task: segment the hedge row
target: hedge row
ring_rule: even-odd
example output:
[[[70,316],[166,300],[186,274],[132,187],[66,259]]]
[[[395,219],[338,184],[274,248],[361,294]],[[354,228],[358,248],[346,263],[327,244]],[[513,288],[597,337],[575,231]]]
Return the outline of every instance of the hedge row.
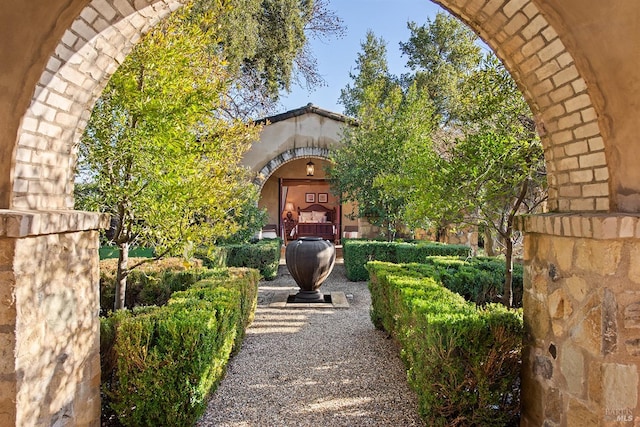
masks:
[[[200,281],[187,290],[174,293],[166,305],[161,307],[145,307],[130,311],[119,311],[101,321],[101,349],[104,398],[123,426],[193,425],[205,410],[208,396],[221,380],[230,355],[239,347],[245,328],[252,319],[257,301],[258,271],[245,269],[231,269],[227,274]]]
[[[282,241],[279,239],[264,239],[255,243],[222,245],[205,250],[197,251],[196,257],[202,259],[205,266],[210,267],[243,267],[258,269],[265,280],[271,280],[276,279],[280,260]]]
[[[520,407],[520,383],[519,379],[523,329],[521,312],[508,310],[501,306],[491,304],[480,310],[459,295],[445,288],[433,278],[421,276],[418,271],[387,263],[374,262],[366,264],[371,276],[369,285],[372,297],[372,320],[376,326],[387,331],[400,343],[402,356],[407,366],[409,383],[418,394],[420,413],[429,426],[514,426],[518,423]]]
[[[399,262],[406,263],[416,262],[417,263],[424,262],[427,257],[432,256],[469,256],[470,247],[462,245],[450,245],[434,242],[409,243],[405,242],[389,242],[365,240],[344,240],[343,247],[343,255],[347,278],[352,281],[366,281],[369,276],[365,266],[367,262],[375,260],[379,261],[395,263]]]
[[[461,295],[468,301],[472,301],[479,305],[499,301],[504,289],[505,273],[505,261],[499,258],[481,257],[466,258],[456,257],[435,257],[428,257],[420,264],[406,264],[405,269],[418,272],[421,276],[432,277],[450,290]],[[523,266],[515,263],[513,271],[512,284],[513,307],[522,307],[523,281]]]
[[[220,274],[220,270],[203,268],[200,260],[193,264],[189,264],[180,258],[169,258],[145,264],[129,272],[127,279],[127,288],[125,296],[125,307],[129,309],[139,306],[158,305],[165,305],[173,293],[185,289],[202,279]],[[101,315],[106,315],[109,311],[113,310],[115,294],[115,285],[118,259],[107,259],[100,261],[100,297]],[[129,265],[134,265],[140,260],[136,258],[129,258]]]

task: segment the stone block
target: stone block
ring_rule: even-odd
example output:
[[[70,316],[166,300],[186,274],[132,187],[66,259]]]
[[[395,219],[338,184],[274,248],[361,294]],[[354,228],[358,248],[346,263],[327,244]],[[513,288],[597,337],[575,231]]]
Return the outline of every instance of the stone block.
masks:
[[[560,103],[564,101],[572,98],[575,94],[571,85],[564,85],[560,86],[556,84],[553,85],[559,87],[549,94],[550,98],[556,103]],[[559,129],[565,129],[572,128],[583,123],[582,118],[578,111],[574,113],[567,115],[559,119],[558,124]],[[551,79],[555,81],[555,77]]]
[[[547,336],[551,328],[551,321],[546,306],[540,301],[535,298],[533,298],[529,292],[525,292],[523,296],[524,318],[524,323],[526,332],[536,339],[545,339]]]
[[[635,357],[640,356],[640,338],[632,338],[634,339],[629,339],[625,341],[625,349],[627,353],[628,354]]]
[[[589,149],[587,141],[581,141],[573,142],[564,146],[565,151],[568,156],[574,156],[588,153]]]
[[[562,394],[557,388],[553,388],[547,391],[545,406],[544,411],[546,422],[550,421],[554,423],[560,423],[562,418],[563,408]]]
[[[603,168],[594,169],[594,174],[596,181],[607,181],[609,178],[609,171],[607,167]]]
[[[535,71],[535,75],[537,80],[544,80],[551,77],[560,70],[560,68],[556,61],[551,61],[547,62],[539,58],[542,65]]]
[[[598,412],[593,411],[576,399],[569,399],[568,410],[566,414],[566,427],[575,427],[598,426],[600,425],[601,418]]]
[[[604,183],[599,183],[583,185],[582,188],[582,192],[583,196],[588,197],[592,197],[607,196],[609,193],[609,186],[606,182]]]
[[[569,317],[573,313],[573,309],[571,301],[567,297],[566,292],[562,289],[556,289],[548,298],[548,307],[551,318],[556,319],[565,319]]]
[[[593,107],[589,107],[581,110],[580,113],[584,122],[590,122],[594,121],[598,119],[598,116],[596,111]],[[583,79],[578,79],[581,80]]]
[[[618,269],[622,255],[622,242],[618,241],[602,241],[587,239],[578,241],[575,248],[576,258],[575,265],[577,268],[603,276],[615,274]]]
[[[601,361],[590,361],[588,369],[588,400],[594,402],[602,402],[602,397],[603,389],[602,378]]]
[[[564,280],[564,284],[568,292],[576,301],[581,302],[583,301],[587,294],[588,288],[587,282],[583,278],[576,276],[572,276]]]
[[[637,365],[629,365],[610,363],[603,363],[602,368],[604,403],[605,409],[610,410],[620,410],[629,409],[633,410],[637,407],[639,379]]]
[[[565,51],[563,43],[558,39],[556,39],[548,44],[547,46],[538,53],[540,59],[543,63],[551,61],[552,59]]]
[[[574,130],[574,137],[577,139],[581,139],[593,137],[598,136],[600,132],[599,126],[597,122],[591,122],[579,127]],[[602,161],[604,162],[599,162],[594,165],[601,166],[606,165],[606,160]],[[604,160],[604,153],[602,153],[602,157]]]
[[[585,391],[584,387],[585,371],[585,365],[584,356],[580,348],[575,346],[570,342],[566,342],[561,347],[559,358],[559,367],[561,372],[565,379],[567,386],[567,391],[575,396],[582,397]]]
[[[580,170],[576,171],[570,172],[570,181],[573,183],[587,183],[592,182],[594,178],[594,174],[592,170]]]
[[[533,365],[533,373],[535,376],[539,376],[546,380],[550,380],[553,376],[553,363],[548,357],[542,356],[536,356]]]
[[[627,305],[624,309],[623,315],[624,317],[624,327],[629,329],[640,328],[640,300]]]
[[[589,107],[592,105],[589,95],[584,94],[573,97],[565,102],[565,108],[569,111],[579,111]],[[578,79],[577,71],[573,65],[569,70],[573,69],[573,72],[562,77],[566,78],[570,81]],[[563,73],[568,70],[563,70],[562,74]],[[562,76],[556,76],[560,79]],[[594,120],[598,118],[595,116]]]
[[[582,307],[577,310],[572,322],[574,326],[570,329],[570,335],[574,343],[580,346],[596,356],[601,354],[602,346],[602,327],[603,309],[599,298],[594,294],[589,301]]]
[[[538,36],[531,39],[523,46],[521,52],[527,61],[531,60],[535,61],[528,65],[527,70],[532,70],[536,68],[540,65],[540,61],[538,57],[533,55],[543,47],[545,42],[542,37]],[[554,87],[552,85],[543,93],[547,93]],[[532,67],[532,64],[537,64],[537,67]]]
[[[589,144],[589,148],[591,152],[596,152],[603,151],[605,147],[603,138],[600,135],[596,137],[591,138],[588,140]]]
[[[637,219],[633,217],[627,216],[621,218],[620,223],[619,238],[630,238],[634,236],[635,226]]]
[[[561,170],[568,170],[577,169],[579,168],[579,164],[578,157],[567,157],[562,159],[558,162],[558,168]]]
[[[570,271],[573,265],[574,252],[575,244],[575,240],[567,238],[558,238],[553,240],[554,255],[559,268],[564,273]],[[567,228],[571,228],[570,224]]]
[[[536,17],[532,19],[529,23],[522,31],[523,36],[528,39],[530,39],[536,35],[541,33],[543,29],[547,27],[548,23],[541,15],[537,15]]]

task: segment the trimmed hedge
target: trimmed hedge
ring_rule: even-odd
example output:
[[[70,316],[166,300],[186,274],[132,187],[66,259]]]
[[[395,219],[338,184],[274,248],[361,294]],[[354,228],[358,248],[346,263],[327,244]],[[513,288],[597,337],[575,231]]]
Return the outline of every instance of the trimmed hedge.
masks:
[[[198,251],[195,256],[202,259],[205,266],[212,267],[219,267],[223,266],[232,267],[242,267],[253,268],[259,270],[265,280],[271,280],[276,279],[281,255],[282,240],[278,239],[264,239],[255,243],[239,244],[228,244],[209,249],[206,251]]]
[[[174,293],[165,307],[145,307],[132,311],[119,311],[101,321],[101,346],[104,394],[110,407],[117,415],[119,422],[126,426],[193,425],[205,410],[208,395],[215,390],[224,373],[229,357],[239,346],[247,325],[251,322],[257,302],[258,271],[231,269],[228,274],[198,282],[190,289]]]
[[[201,268],[202,263],[198,260],[194,265],[187,263],[181,258],[167,258],[142,265],[129,272],[127,279],[127,288],[125,298],[125,307],[129,309],[139,306],[156,305],[165,305],[173,293],[185,289],[202,279],[220,274],[220,270]],[[109,311],[113,310],[115,294],[115,284],[117,268],[117,259],[100,260],[100,297],[101,315],[106,315]],[[134,258],[129,258],[129,265],[134,265],[140,259]]]
[[[429,426],[514,426],[518,423],[520,408],[520,375],[523,328],[521,311],[508,311],[503,306],[491,304],[482,309],[478,309],[459,295],[445,288],[434,278],[422,277],[418,270],[388,263],[372,262],[367,264],[371,277],[369,285],[372,297],[372,320],[376,326],[385,330],[400,342],[402,356],[407,366],[409,383],[418,394],[420,414]]]
[[[469,256],[470,247],[462,245],[451,245],[434,242],[409,243],[403,242],[389,242],[365,240],[344,240],[343,247],[343,255],[347,278],[351,281],[366,281],[369,276],[365,266],[367,262],[374,260],[393,263],[400,262],[423,262],[428,256]]]
[[[461,295],[468,301],[472,301],[479,305],[498,301],[504,287],[505,273],[505,263],[503,259],[486,257],[463,258],[457,257],[427,257],[422,264],[406,264],[405,269],[418,272],[422,276],[433,277],[448,289]],[[513,307],[522,307],[523,279],[523,266],[519,264],[514,264],[512,285]]]

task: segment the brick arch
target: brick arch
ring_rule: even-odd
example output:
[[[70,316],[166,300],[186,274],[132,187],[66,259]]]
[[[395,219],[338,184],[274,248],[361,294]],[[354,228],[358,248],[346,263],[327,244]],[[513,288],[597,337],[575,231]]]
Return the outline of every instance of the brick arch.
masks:
[[[275,157],[266,164],[258,171],[257,176],[253,181],[254,184],[258,186],[260,190],[272,175],[281,167],[290,162],[301,159],[309,159],[313,158],[325,160],[329,160],[329,149],[322,147],[297,147],[283,152]]]
[[[588,84],[559,35],[533,0],[433,0],[470,25],[501,59],[517,83],[532,109],[543,144],[549,183],[549,205],[551,210],[565,212],[596,211],[608,211],[614,207],[610,199],[609,169],[604,141],[598,120],[600,114],[593,100],[598,98],[598,88]]]
[[[603,139],[598,122],[598,111],[592,99],[595,88],[589,87],[559,36],[532,0],[434,0],[470,25],[494,50],[503,61],[520,87],[534,113],[544,146],[550,186],[550,206],[552,210],[565,212],[606,211],[612,208],[609,192],[609,172]],[[108,79],[144,32],[169,13],[182,5],[183,0],[93,0],[82,12],[65,33],[47,64],[21,125],[15,155],[15,166],[12,171],[12,207],[24,209],[71,209],[73,205],[73,169],[75,164],[74,147],[84,130],[92,108]]]
[[[73,187],[75,160],[74,145],[78,143],[89,119],[93,106],[112,75],[143,34],[163,18],[180,7],[185,0],[94,0],[89,3],[66,31],[48,61],[45,69],[40,78],[19,130],[12,180],[12,207],[19,209],[73,209]]]

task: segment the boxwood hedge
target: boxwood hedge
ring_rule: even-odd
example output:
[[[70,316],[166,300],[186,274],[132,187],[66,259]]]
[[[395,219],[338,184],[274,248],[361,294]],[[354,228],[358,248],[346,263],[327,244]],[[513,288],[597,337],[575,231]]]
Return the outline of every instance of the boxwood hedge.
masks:
[[[347,278],[352,281],[363,281],[368,279],[368,273],[365,265],[367,262],[375,260],[394,263],[399,262],[423,262],[428,256],[469,256],[470,247],[462,245],[450,245],[434,242],[421,242],[417,243],[395,242],[389,242],[365,240],[344,240],[343,245],[343,255]]]
[[[402,348],[401,354],[407,366],[409,383],[418,394],[420,413],[428,426],[515,426],[518,422],[520,406],[520,372],[523,328],[521,311],[510,311],[499,305],[490,304],[480,309],[457,294],[443,287],[435,277],[425,277],[419,269],[385,263],[373,262],[366,264],[371,276],[369,285],[372,297],[372,319],[376,326],[385,330],[399,342]]]
[[[265,239],[254,243],[232,244],[226,244],[204,250],[197,251],[196,256],[203,260],[204,265],[210,267],[244,267],[253,268],[259,270],[265,280],[271,280],[276,279],[281,255],[282,240],[278,239]]]
[[[127,426],[192,425],[204,411],[207,397],[215,388],[222,377],[228,360],[233,351],[238,348],[246,327],[251,321],[257,302],[258,271],[249,269],[231,269],[226,273],[196,283],[188,289],[173,294],[166,305],[161,307],[144,307],[130,311],[119,311],[101,320],[101,348],[104,397],[121,424]]]

